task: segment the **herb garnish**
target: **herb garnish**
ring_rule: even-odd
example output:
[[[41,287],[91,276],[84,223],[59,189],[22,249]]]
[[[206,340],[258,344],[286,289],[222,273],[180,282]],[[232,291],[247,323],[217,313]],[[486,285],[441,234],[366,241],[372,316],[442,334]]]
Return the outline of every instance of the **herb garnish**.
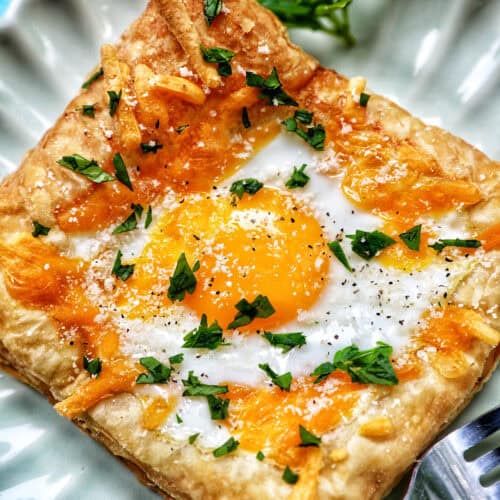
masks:
[[[210,26],[215,18],[219,15],[222,9],[223,5],[223,0],[204,0],[204,13],[207,24]]]
[[[113,163],[115,170],[117,179],[132,191],[133,189],[125,164],[122,157],[120,153],[116,153],[113,158]]]
[[[122,95],[122,90],[120,90],[118,94],[114,91],[108,91],[107,93],[109,97],[109,112],[110,116],[114,116],[118,108]]]
[[[281,348],[283,353],[288,353],[293,347],[301,346],[306,344],[306,338],[303,334],[299,332],[295,333],[279,333],[277,334],[269,332],[265,332],[262,336],[273,346]]]
[[[247,71],[246,74],[246,84],[251,87],[261,88],[261,93],[259,94],[259,98],[266,99],[269,105],[281,105],[298,106],[298,103],[282,89],[282,84],[279,78],[276,68],[274,67],[267,79],[255,73]]]
[[[366,107],[371,96],[369,94],[362,92],[359,97],[359,103],[361,107]]]
[[[296,188],[303,187],[309,182],[310,178],[304,171],[307,166],[306,164],[302,164],[300,168],[294,167],[293,173],[286,183],[285,186],[290,189],[294,189]]]
[[[200,433],[197,433],[190,436],[189,436],[188,440],[189,444],[194,444],[197,439],[198,438]]]
[[[188,128],[189,126],[188,124],[184,124],[179,126],[175,129],[178,134],[181,134],[184,130]]]
[[[133,211],[128,217],[125,221],[115,228],[112,233],[114,235],[122,233],[131,231],[137,228],[137,220],[135,211]]]
[[[92,118],[95,118],[95,105],[93,104],[89,105],[83,105],[82,108],[82,113],[84,116],[88,116]]]
[[[95,160],[89,160],[78,154],[74,154],[70,156],[63,156],[57,163],[73,171],[86,177],[93,182],[98,183],[102,183],[116,180],[115,178],[99,167]]]
[[[256,193],[265,185],[256,179],[252,178],[247,178],[245,179],[241,179],[233,182],[230,188],[230,193],[237,195],[239,199],[242,199],[244,193],[252,194]]]
[[[219,398],[215,396],[209,395],[207,398],[208,405],[212,421],[213,420],[225,420],[228,416],[228,409],[230,401],[229,399],[225,399]]]
[[[318,447],[321,442],[321,438],[314,435],[301,425],[299,425],[299,432],[301,440],[300,447]]]
[[[33,227],[32,236],[36,238],[37,238],[42,235],[43,236],[48,235],[49,232],[51,228],[47,227],[43,225],[37,221],[32,221]]]
[[[184,300],[185,294],[187,292],[191,294],[194,292],[197,282],[194,272],[198,271],[200,267],[200,262],[196,261],[192,269],[191,268],[188,263],[184,252],[179,257],[173,274],[170,278],[170,283],[167,294],[169,299],[173,301],[180,301]]]
[[[153,219],[152,214],[152,208],[149,204],[146,216],[144,228],[147,229],[151,224]]]
[[[82,88],[84,89],[88,89],[92,83],[104,75],[104,72],[102,66],[100,69],[93,74],[82,84]]]
[[[249,119],[247,107],[243,107],[242,110],[242,121],[244,128],[249,128],[251,127],[251,123]]]
[[[185,396],[202,396],[206,397],[212,395],[224,394],[228,392],[228,386],[211,385],[203,384],[196,375],[195,376],[193,371],[189,371],[187,380],[182,380],[185,389],[182,395]]]
[[[213,455],[216,457],[220,457],[225,455],[236,450],[237,449],[239,445],[239,441],[235,440],[232,436],[224,444],[214,450],[213,451]]]
[[[185,354],[182,353],[169,357],[169,362],[171,365],[176,364],[180,364],[183,362],[184,358],[184,355]]]
[[[204,313],[201,319],[200,326],[187,334],[184,338],[183,348],[206,348],[210,350],[213,350],[222,345],[224,345],[223,332],[221,328],[216,320],[208,327],[207,317]]]
[[[235,329],[241,326],[245,326],[252,322],[256,318],[266,318],[272,315],[275,311],[275,310],[267,297],[259,294],[251,304],[244,298],[239,301],[234,307],[239,311],[236,315],[234,320],[228,325],[228,329]]]
[[[295,111],[294,115],[294,119],[301,123],[306,125],[310,125],[312,122],[314,113],[308,111],[303,109],[300,109]]]
[[[287,131],[294,133],[300,137],[313,148],[320,151],[324,150],[324,142],[326,137],[326,133],[323,125],[319,124],[314,126],[310,126],[306,128],[300,127],[298,123],[300,121],[295,117],[291,117],[284,120],[282,123],[285,127]]]
[[[183,423],[183,419],[181,418],[179,414],[176,414],[176,420],[178,424],[179,424]]]
[[[264,460],[265,456],[263,452],[259,450],[256,455],[257,460],[262,461]]]
[[[347,235],[348,238],[352,239],[351,245],[354,252],[365,260],[369,260],[378,254],[379,251],[395,243],[395,240],[383,233],[377,230],[370,232],[359,230],[358,229],[354,235]]]
[[[474,239],[440,239],[428,247],[435,249],[439,254],[445,247],[449,247],[451,246],[455,247],[470,248],[477,248],[481,246],[481,241]]]
[[[265,363],[257,365],[270,377],[272,383],[281,389],[289,392],[292,380],[292,376],[290,372],[286,372],[285,374],[279,375],[270,368],[269,364]]]
[[[346,269],[350,272],[354,272],[348,261],[343,249],[338,241],[334,240],[334,241],[328,243],[328,246],[332,252]]]
[[[143,373],[139,374],[136,380],[136,384],[142,384],[165,383],[169,381],[171,373],[171,368],[163,364],[155,358],[150,356],[151,357],[142,357],[139,361],[142,366],[148,370],[148,373]]]
[[[392,385],[398,384],[398,380],[390,359],[392,352],[392,346],[379,341],[375,348],[362,351],[355,345],[349,346],[337,352],[333,359],[333,363],[327,362],[318,366],[311,375],[317,377],[314,383],[318,383],[325,379],[331,373],[337,369],[347,372],[350,376],[353,382],[365,384]]]
[[[151,141],[148,143],[141,143],[140,146],[143,153],[148,154],[146,153],[151,153],[156,154],[158,150],[163,148],[163,145],[155,141]]]
[[[234,52],[224,48],[215,47],[208,49],[201,44],[200,43],[200,48],[202,52],[204,61],[210,63],[218,63],[218,75],[226,77],[232,75],[232,69],[230,63],[231,59],[235,56]]]
[[[399,236],[406,246],[410,249],[415,251],[419,251],[420,246],[421,232],[422,225],[420,224],[413,227],[407,231],[400,234]]]
[[[111,274],[115,276],[123,281],[125,281],[130,278],[134,271],[135,264],[125,265],[122,264],[121,259],[123,255],[121,251],[122,250],[118,250],[114,264],[112,269]]]
[[[93,376],[97,377],[101,371],[102,370],[102,366],[101,361],[98,357],[91,360],[90,360],[85,356],[83,356],[83,366],[86,371],[92,376]]]
[[[299,478],[299,474],[294,473],[288,466],[286,466],[283,473],[282,478],[286,483],[291,484],[296,484]]]

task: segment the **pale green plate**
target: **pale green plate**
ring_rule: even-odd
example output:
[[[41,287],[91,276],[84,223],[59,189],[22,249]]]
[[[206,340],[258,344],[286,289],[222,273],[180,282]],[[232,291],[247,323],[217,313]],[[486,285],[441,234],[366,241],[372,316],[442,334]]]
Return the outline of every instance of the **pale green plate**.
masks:
[[[388,96],[430,122],[440,124],[469,141],[494,158],[500,159],[500,0],[481,1],[455,0],[355,0],[352,12],[354,33],[359,37],[355,49],[346,49],[337,41],[316,33],[294,32],[293,38],[324,63],[347,75],[367,76],[369,87]],[[35,145],[42,134],[62,111],[67,101],[77,90],[84,76],[98,59],[98,48],[102,43],[114,40],[125,26],[142,10],[144,0],[101,0],[29,1],[15,0],[5,16],[0,21],[0,176],[15,169],[27,148]],[[83,435],[69,422],[57,416],[46,401],[31,389],[0,373],[0,499],[139,499],[158,498],[151,491],[140,485],[131,473],[99,445]],[[464,423],[500,402],[500,376],[498,372],[454,425]]]

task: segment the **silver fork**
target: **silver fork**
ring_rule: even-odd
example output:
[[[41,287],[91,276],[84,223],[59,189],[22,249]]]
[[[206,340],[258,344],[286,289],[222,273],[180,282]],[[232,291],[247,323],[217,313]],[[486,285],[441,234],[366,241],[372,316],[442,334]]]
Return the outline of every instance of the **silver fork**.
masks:
[[[408,491],[404,500],[467,500],[500,499],[500,481],[483,488],[478,478],[500,465],[500,446],[471,461],[465,461],[464,452],[477,445],[500,428],[500,405],[466,425],[454,431],[438,442],[427,452],[413,472]]]

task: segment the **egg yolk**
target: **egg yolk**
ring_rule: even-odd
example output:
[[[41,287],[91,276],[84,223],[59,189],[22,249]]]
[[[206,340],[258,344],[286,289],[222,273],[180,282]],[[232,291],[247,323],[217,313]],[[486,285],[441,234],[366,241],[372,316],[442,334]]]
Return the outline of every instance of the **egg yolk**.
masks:
[[[272,188],[263,188],[254,195],[243,194],[242,199],[231,195],[191,195],[184,198],[178,208],[167,210],[154,228],[150,241],[137,261],[134,275],[122,289],[122,293],[129,295],[126,308],[128,316],[145,318],[166,314],[173,303],[167,296],[168,286],[179,256],[184,252],[191,269],[198,260],[201,266],[195,273],[197,283],[193,294],[187,293],[182,303],[200,315],[206,314],[210,323],[216,320],[225,329],[238,312],[235,306],[242,299],[252,302],[258,295],[266,295],[276,312],[267,318],[255,318],[249,326],[240,329],[271,329],[296,318],[300,310],[308,308],[316,302],[327,280],[330,256],[319,223],[307,209],[298,205],[292,195]]]

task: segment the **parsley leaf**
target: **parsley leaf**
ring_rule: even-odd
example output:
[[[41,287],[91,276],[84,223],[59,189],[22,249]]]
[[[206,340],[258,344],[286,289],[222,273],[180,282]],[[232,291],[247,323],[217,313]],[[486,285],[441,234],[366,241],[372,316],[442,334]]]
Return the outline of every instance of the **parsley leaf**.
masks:
[[[294,119],[297,121],[302,123],[306,125],[310,125],[312,123],[313,117],[313,113],[306,110],[300,109],[295,111],[294,115]]]
[[[177,414],[176,415],[176,420],[178,424],[184,423],[183,422],[183,421],[181,417]]]
[[[233,183],[230,188],[230,193],[237,195],[239,199],[242,199],[244,193],[253,194],[257,193],[264,185],[256,179],[252,178],[247,178],[245,179],[241,179],[234,182]]]
[[[216,320],[208,327],[207,317],[204,313],[201,319],[200,326],[187,334],[184,338],[183,348],[207,348],[210,350],[215,350],[219,345],[224,345],[223,332],[221,328]]]
[[[323,125],[319,124],[315,126],[310,126],[305,129],[300,127],[296,118],[295,117],[286,118],[282,123],[285,127],[287,131],[292,132],[299,136],[307,143],[312,147],[317,150],[324,150],[324,142],[326,137],[326,133]]]
[[[223,0],[204,0],[204,13],[207,24],[210,26],[215,18],[219,15],[222,9],[223,5]]]
[[[136,384],[142,384],[165,383],[169,381],[171,373],[171,368],[163,364],[154,357],[142,357],[139,361],[142,366],[148,370],[148,373],[143,373],[139,374],[136,380]]]
[[[207,396],[214,395],[223,394],[228,392],[228,386],[211,385],[203,384],[196,375],[195,376],[193,371],[189,371],[188,375],[188,379],[181,381],[186,389],[184,391],[182,395],[185,396]]]
[[[152,208],[149,204],[146,216],[144,228],[147,229],[151,224],[153,219],[152,214]]]
[[[377,230],[370,232],[359,230],[358,229],[354,235],[347,235],[348,238],[352,239],[351,245],[354,252],[365,260],[369,260],[378,254],[379,251],[395,243],[395,240],[383,233]]]
[[[477,248],[481,246],[481,241],[474,239],[440,239],[431,245],[428,245],[429,247],[434,249],[439,253],[446,247],[452,246],[456,247],[471,248]]]
[[[413,227],[407,231],[398,235],[408,248],[415,251],[419,251],[420,246],[421,230],[422,225],[420,224]]]
[[[95,118],[95,105],[93,104],[89,105],[83,105],[82,108],[82,113],[84,116],[88,116],[92,118]]]
[[[109,112],[110,116],[114,116],[118,108],[122,95],[122,90],[120,90],[118,94],[114,91],[108,91],[107,93],[109,97]]]
[[[175,129],[178,134],[181,134],[184,130],[188,128],[189,126],[188,124],[184,124],[182,125],[181,125]]]
[[[33,227],[32,236],[36,238],[40,236],[40,235],[44,236],[48,234],[51,228],[45,226],[41,224],[37,221],[32,221]]]
[[[315,381],[313,382],[316,384],[321,382],[327,378],[330,374],[334,372],[336,368],[334,364],[330,362],[326,362],[321,364],[317,367],[315,369],[311,374],[311,376],[315,376],[317,377]]]
[[[122,250],[118,250],[114,264],[112,269],[111,274],[115,276],[123,281],[125,281],[130,278],[134,271],[135,264],[125,265],[122,264],[121,259],[123,255],[121,251]]]
[[[151,141],[148,143],[141,143],[140,146],[143,153],[148,154],[146,153],[151,153],[156,154],[158,150],[163,148],[163,145],[155,141]]]
[[[302,164],[300,168],[294,167],[293,173],[286,183],[285,186],[290,189],[294,189],[296,188],[303,187],[309,182],[310,178],[304,171],[307,166],[306,164]]]
[[[247,107],[243,107],[242,110],[242,121],[244,128],[249,128],[251,127],[251,123],[249,119]]]
[[[119,153],[116,153],[113,158],[113,163],[115,170],[117,179],[132,191],[133,189],[125,164],[122,157]]]
[[[359,103],[361,107],[366,107],[371,96],[368,94],[362,92],[359,97]]]
[[[74,154],[70,156],[64,156],[56,163],[86,177],[93,182],[98,183],[113,181],[115,180],[115,178],[99,167],[95,160],[89,160],[78,154]]]
[[[232,437],[230,437],[224,444],[214,450],[213,451],[213,455],[216,457],[220,457],[225,455],[234,451],[238,448],[240,442],[236,440]]]
[[[272,383],[281,389],[289,392],[292,380],[292,376],[290,372],[286,372],[285,374],[279,375],[270,368],[269,364],[266,363],[257,365],[270,377]]]
[[[228,409],[230,401],[229,399],[224,399],[216,397],[217,396],[208,395],[207,400],[212,421],[213,420],[225,420],[228,416]]]
[[[266,318],[272,315],[275,311],[268,298],[265,296],[259,294],[251,304],[244,298],[239,301],[234,307],[239,311],[236,315],[234,320],[228,325],[228,329],[234,329],[251,323],[256,318]]]
[[[328,246],[332,252],[342,264],[349,272],[353,272],[353,270],[348,261],[343,249],[338,241],[334,240],[334,241],[328,243]]]
[[[264,332],[263,337],[272,345],[281,348],[283,353],[289,352],[292,348],[306,344],[306,339],[303,333],[284,333],[276,334],[269,332]]]
[[[88,89],[92,83],[104,75],[104,72],[102,66],[100,69],[93,74],[83,83],[81,87],[84,89]]]
[[[83,366],[86,371],[92,376],[98,376],[102,369],[102,365],[100,359],[98,358],[92,359],[94,360],[90,360],[85,356],[83,356]]]
[[[215,47],[208,49],[201,44],[200,43],[200,48],[202,52],[204,61],[210,63],[218,63],[218,74],[225,77],[232,75],[232,69],[230,63],[231,59],[235,56],[234,52],[224,48]]]
[[[298,103],[282,89],[282,84],[279,78],[276,68],[274,67],[267,79],[253,72],[246,72],[246,82],[247,86],[261,88],[261,93],[259,94],[259,98],[266,99],[269,105],[281,105],[298,106]]]
[[[190,436],[189,436],[188,440],[189,444],[194,444],[197,439],[198,438],[200,433],[197,433]]]
[[[314,435],[301,425],[299,425],[299,432],[301,440],[300,447],[308,447],[312,446],[314,447],[318,447],[321,441],[321,438]]]
[[[126,220],[114,229],[112,233],[113,235],[131,231],[137,228],[137,220],[136,216],[135,211],[130,214]]]
[[[169,361],[171,365],[176,364],[180,364],[183,362],[184,358],[184,354],[182,353],[169,357]]]
[[[191,270],[184,253],[182,253],[178,260],[173,274],[170,278],[170,284],[168,290],[168,298],[173,301],[180,301],[184,300],[185,294],[187,292],[191,294],[193,293],[196,287],[197,281],[194,273],[199,269],[200,265],[199,261],[196,262]]]
[[[296,484],[299,478],[299,474],[294,473],[287,465],[283,473],[282,478],[286,483],[291,484]]]

